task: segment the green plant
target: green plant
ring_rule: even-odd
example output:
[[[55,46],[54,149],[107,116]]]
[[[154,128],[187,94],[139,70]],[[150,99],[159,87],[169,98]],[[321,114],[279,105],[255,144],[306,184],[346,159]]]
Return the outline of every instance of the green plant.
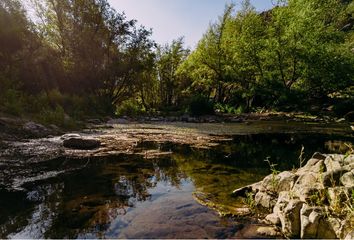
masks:
[[[298,160],[299,158],[299,167],[301,168],[304,162],[305,162],[304,155],[304,147],[302,144],[302,146],[299,157]]]
[[[198,116],[212,114],[214,114],[214,107],[212,102],[207,98],[203,96],[199,95],[198,95],[191,98],[189,104],[188,111],[191,115]]]
[[[124,102],[121,105],[117,106],[116,113],[117,116],[126,116],[135,117],[137,116],[145,113],[145,111],[136,101],[132,100],[128,100]]]
[[[246,196],[247,197],[243,198],[243,203],[248,206],[248,207],[250,210],[254,210],[256,205],[254,198],[254,194],[251,192],[246,192]]]
[[[274,191],[276,191],[278,187],[278,182],[279,184],[277,177],[277,175],[281,172],[275,168],[277,165],[278,164],[274,164],[270,162],[270,157],[268,157],[263,161],[267,162],[271,171],[271,189]]]

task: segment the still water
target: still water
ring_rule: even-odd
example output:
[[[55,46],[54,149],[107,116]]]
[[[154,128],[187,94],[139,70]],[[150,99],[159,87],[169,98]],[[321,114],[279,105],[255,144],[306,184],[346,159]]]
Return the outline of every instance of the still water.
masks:
[[[137,152],[144,150],[170,151],[172,153],[151,159],[139,154],[119,154],[102,157],[78,158],[59,157],[48,161],[35,163],[24,167],[39,170],[36,172],[57,172],[52,177],[32,179],[17,189],[12,189],[4,184],[0,186],[0,238],[224,238],[243,237],[238,235],[241,229],[253,220],[235,219],[231,217],[220,217],[217,212],[198,203],[195,196],[201,196],[209,201],[229,209],[243,205],[231,197],[232,190],[260,180],[269,173],[269,166],[264,160],[268,158],[280,170],[288,170],[299,166],[299,157],[302,146],[304,147],[304,158],[308,159],[316,151],[324,153],[341,153],[347,150],[346,146],[354,143],[352,136],[344,137],[320,134],[280,134],[273,133],[232,136],[233,140],[208,149],[197,149],[185,144],[147,142],[143,142],[136,146]]]

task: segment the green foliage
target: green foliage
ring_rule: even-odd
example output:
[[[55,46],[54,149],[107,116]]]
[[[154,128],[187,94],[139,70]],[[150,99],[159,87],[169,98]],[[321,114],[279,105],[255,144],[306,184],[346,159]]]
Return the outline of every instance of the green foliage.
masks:
[[[119,116],[124,116],[135,117],[141,115],[145,113],[144,109],[135,101],[133,100],[128,100],[124,102],[121,105],[117,106],[116,115]]]
[[[209,99],[205,97],[200,95],[196,95],[191,98],[189,103],[188,112],[194,116],[197,116],[214,114],[214,108],[213,104]]]
[[[1,97],[0,95],[0,100],[2,103],[0,107],[0,110],[5,112],[16,116],[20,116],[24,111],[24,103],[22,94],[20,91],[12,89],[8,89]]]

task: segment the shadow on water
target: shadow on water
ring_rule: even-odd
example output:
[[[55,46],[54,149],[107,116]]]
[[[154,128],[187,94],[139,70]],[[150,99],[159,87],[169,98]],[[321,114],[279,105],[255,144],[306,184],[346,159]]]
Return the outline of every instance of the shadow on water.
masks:
[[[168,143],[143,142],[137,146],[136,151],[154,150],[171,151],[171,155],[150,159],[135,154],[127,155],[122,154],[106,157],[78,159],[59,158],[29,167],[49,171],[56,170],[63,173],[44,179],[36,179],[21,185],[22,191],[16,191],[6,186],[0,186],[0,238],[7,238],[176,238],[232,238],[243,224],[232,218],[221,218],[212,210],[197,203],[191,193],[200,192],[216,203],[228,206],[240,206],[230,195],[233,189],[258,181],[270,173],[268,164],[263,160],[267,158],[280,170],[288,170],[299,166],[299,155],[303,145],[305,150],[304,158],[308,159],[316,151],[326,153],[338,153],[346,151],[346,143],[353,144],[353,138],[338,137],[316,134],[255,134],[257,135],[234,136],[233,141],[225,142],[211,149],[198,149],[185,145],[179,145]]]

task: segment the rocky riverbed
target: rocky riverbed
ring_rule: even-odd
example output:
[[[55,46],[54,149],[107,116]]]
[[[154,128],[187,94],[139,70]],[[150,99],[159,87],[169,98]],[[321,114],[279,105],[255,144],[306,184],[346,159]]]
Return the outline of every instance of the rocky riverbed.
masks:
[[[260,208],[271,213],[264,217],[264,222],[274,225],[271,227],[262,227],[259,231],[271,236],[280,231],[285,237],[292,238],[303,238],[332,239],[336,238],[345,239],[354,239],[354,154],[349,155],[331,154],[327,155],[316,153],[312,157],[304,166],[296,170],[290,171],[286,171],[278,173],[274,170],[272,174],[266,177],[261,181],[251,185],[238,189],[233,192],[234,196],[247,198],[250,205],[255,208]]]

